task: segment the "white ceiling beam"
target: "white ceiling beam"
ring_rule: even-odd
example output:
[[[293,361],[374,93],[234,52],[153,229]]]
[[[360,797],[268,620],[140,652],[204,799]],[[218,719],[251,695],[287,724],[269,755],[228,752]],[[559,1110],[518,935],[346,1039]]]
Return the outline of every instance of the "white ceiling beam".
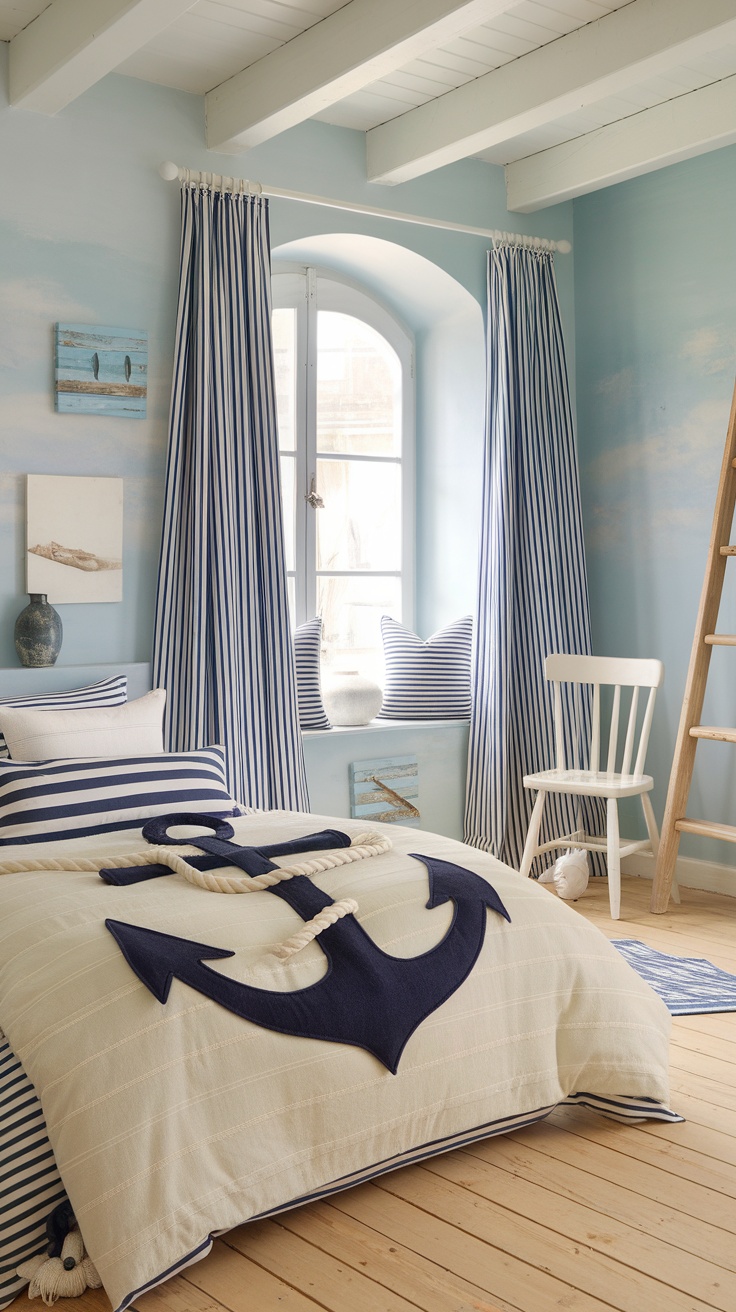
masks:
[[[736,0],[637,0],[473,81],[367,132],[367,170],[370,181],[389,183],[404,182],[439,167],[490,148],[621,91],[736,38]]]
[[[194,4],[194,0],[56,0],[9,43],[9,87],[11,105],[54,115],[167,27]]]
[[[207,146],[211,150],[234,152],[247,150],[325,109],[425,53],[511,8],[517,0],[352,0],[347,5],[210,91],[206,96]]]
[[[736,142],[736,75],[612,123],[599,129],[506,166],[507,202],[509,209],[520,212],[530,212]]]

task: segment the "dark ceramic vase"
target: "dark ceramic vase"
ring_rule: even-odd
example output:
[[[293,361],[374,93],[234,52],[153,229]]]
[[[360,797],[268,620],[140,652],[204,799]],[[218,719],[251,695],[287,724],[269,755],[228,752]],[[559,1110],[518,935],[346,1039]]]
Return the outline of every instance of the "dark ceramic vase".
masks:
[[[14,634],[16,650],[21,664],[26,667],[44,667],[54,665],[61,649],[63,633],[61,618],[55,608],[47,602],[46,594],[30,594],[30,602],[17,617]]]

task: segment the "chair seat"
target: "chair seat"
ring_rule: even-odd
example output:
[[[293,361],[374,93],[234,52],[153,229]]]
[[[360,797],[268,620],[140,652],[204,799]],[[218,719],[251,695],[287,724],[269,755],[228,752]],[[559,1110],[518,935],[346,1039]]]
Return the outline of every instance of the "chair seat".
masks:
[[[525,788],[552,792],[615,798],[639,795],[652,789],[653,785],[653,777],[645,775],[637,777],[612,773],[584,771],[558,770],[554,769],[524,776],[523,783]]]

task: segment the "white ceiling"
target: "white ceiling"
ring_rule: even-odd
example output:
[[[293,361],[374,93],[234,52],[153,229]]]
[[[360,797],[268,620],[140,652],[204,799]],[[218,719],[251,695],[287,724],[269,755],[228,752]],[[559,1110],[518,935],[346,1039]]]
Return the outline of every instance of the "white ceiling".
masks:
[[[415,60],[318,116],[328,122],[365,131],[448,91],[621,6],[626,0],[605,4],[594,0],[526,0],[493,21],[471,30],[432,53]],[[273,0],[200,0],[163,34],[125,62],[119,71],[202,94],[343,6],[344,0],[294,0],[287,4]]]
[[[9,41],[41,12],[47,5],[46,0],[4,0],[0,0],[0,39]]]
[[[369,176],[382,181],[400,181],[467,153],[501,165],[525,164],[507,172],[510,193],[520,187],[521,207],[529,209],[736,139],[736,87],[724,80],[736,76],[736,0],[525,0],[512,6],[500,0],[477,0],[462,12],[475,24],[466,28],[461,17],[445,40],[412,35],[416,54],[401,63],[401,52],[379,66],[390,70],[371,81],[371,67],[304,96],[302,115],[369,133]],[[94,22],[95,0],[0,0],[0,39],[11,42],[11,99],[21,105],[51,113],[112,68],[123,74],[202,95],[220,89],[208,99],[208,124],[215,124],[221,92],[225,93],[229,126],[211,144],[231,151],[267,138],[300,117],[292,105],[286,122],[278,104],[271,122],[253,126],[258,113],[239,111],[241,87],[227,81],[244,70],[242,94],[257,98],[260,75],[271,89],[290,54],[297,60],[300,44],[286,48],[310,28],[323,25],[313,36],[330,52],[330,79],[344,47],[346,70],[356,63],[347,27],[335,32],[333,14],[375,7],[377,28],[390,24],[386,0],[239,0],[115,0],[121,23],[108,37],[84,42],[84,8]],[[567,99],[542,113],[537,104],[548,74],[542,65],[529,66],[524,58],[556,41],[548,56],[565,59],[565,37],[591,24],[588,39],[600,31],[599,49],[606,48],[611,27],[598,21],[624,8],[633,12],[612,22],[636,21],[625,49],[631,51],[630,65],[576,97],[568,69]],[[449,136],[465,140],[419,163],[416,141],[431,136],[437,118],[449,111],[454,99],[446,94],[506,66],[503,84],[478,83],[472,108],[458,104],[456,115],[470,125],[466,139],[456,123]],[[514,103],[518,85],[526,103],[532,95],[535,111],[530,120],[513,119],[479,150],[470,128],[504,118],[504,105]],[[669,14],[679,45],[637,68],[666,31]],[[407,0],[406,7],[436,21],[442,0]],[[583,142],[585,160],[600,152],[584,175],[564,143]],[[665,109],[647,116],[646,111],[677,101],[678,136]],[[696,13],[704,31],[680,33],[679,22],[692,24]],[[59,73],[59,46],[69,41],[66,71]],[[396,148],[402,157],[394,175],[386,162]],[[636,142],[652,134],[658,144],[655,153]],[[387,124],[409,134],[409,145],[394,146],[400,139]],[[12,95],[15,49],[20,93]],[[558,73],[549,73],[551,88],[558,92]],[[424,116],[410,113],[432,102]],[[371,149],[379,163],[370,171]]]

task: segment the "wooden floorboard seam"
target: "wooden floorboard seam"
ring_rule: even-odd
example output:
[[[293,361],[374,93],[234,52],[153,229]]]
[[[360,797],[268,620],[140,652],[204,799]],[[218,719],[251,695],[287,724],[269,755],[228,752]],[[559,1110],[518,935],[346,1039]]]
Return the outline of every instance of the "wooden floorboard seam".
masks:
[[[728,1252],[727,1241],[728,1231],[703,1221],[691,1212],[680,1211],[616,1183],[601,1180],[600,1176],[533,1149],[527,1145],[524,1153],[516,1154],[516,1164],[512,1155],[508,1165],[494,1161],[497,1168],[529,1180],[553,1195],[572,1201],[605,1218],[611,1217],[646,1235],[659,1228],[668,1233],[667,1242],[696,1256],[708,1253],[708,1261],[736,1274],[736,1251]],[[481,1154],[469,1154],[484,1162],[488,1159]],[[648,1218],[647,1224],[640,1218],[642,1211]]]
[[[702,1295],[707,1303],[722,1312],[731,1312],[736,1306],[736,1273],[677,1246],[659,1236],[653,1236],[626,1220],[605,1213],[597,1206],[571,1199],[557,1192],[557,1206],[549,1206],[549,1190],[535,1182],[511,1174],[504,1193],[504,1207],[515,1214],[575,1243],[589,1245],[592,1250],[611,1257],[630,1270],[641,1272],[663,1284],[695,1297]],[[443,1168],[442,1158],[427,1165],[427,1169],[453,1180],[469,1192],[486,1199],[493,1198],[494,1192],[488,1192],[500,1170],[495,1163],[477,1167],[475,1180],[454,1156]],[[676,1270],[678,1283],[674,1285],[670,1275]]]

